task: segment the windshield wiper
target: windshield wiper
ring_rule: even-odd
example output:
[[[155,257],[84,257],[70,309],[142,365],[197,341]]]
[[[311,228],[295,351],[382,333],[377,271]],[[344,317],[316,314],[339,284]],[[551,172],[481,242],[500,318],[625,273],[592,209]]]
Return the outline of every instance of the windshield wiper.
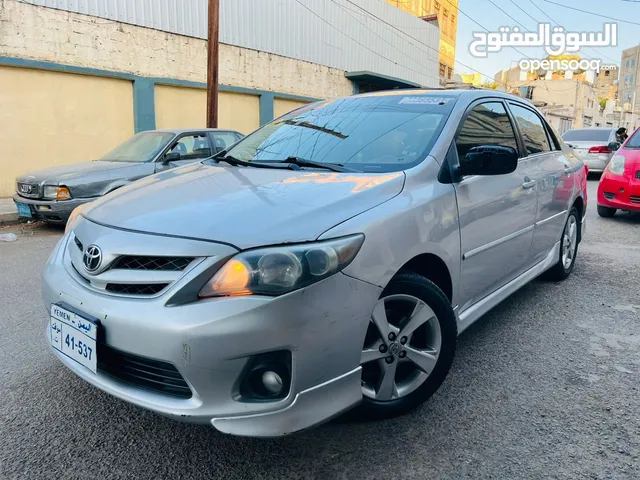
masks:
[[[269,168],[284,169],[288,169],[291,167],[288,165],[279,165],[269,164],[258,162],[249,162],[241,160],[229,155],[219,157],[214,157],[209,159],[217,163],[224,162],[230,165],[235,166],[241,166],[259,168]]]
[[[288,163],[292,165],[296,165],[300,167],[305,167],[320,168],[325,169],[336,172],[357,172],[355,170],[348,168],[341,164],[337,164],[320,162],[310,160],[300,157],[295,156],[291,156],[280,162],[281,163]]]

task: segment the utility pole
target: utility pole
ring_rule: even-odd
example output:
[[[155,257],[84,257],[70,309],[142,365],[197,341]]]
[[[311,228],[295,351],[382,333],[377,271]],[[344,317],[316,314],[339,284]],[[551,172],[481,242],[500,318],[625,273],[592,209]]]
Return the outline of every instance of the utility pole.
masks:
[[[219,73],[219,0],[208,0],[208,44],[207,67],[207,119],[206,124],[207,128],[218,128],[218,95]]]

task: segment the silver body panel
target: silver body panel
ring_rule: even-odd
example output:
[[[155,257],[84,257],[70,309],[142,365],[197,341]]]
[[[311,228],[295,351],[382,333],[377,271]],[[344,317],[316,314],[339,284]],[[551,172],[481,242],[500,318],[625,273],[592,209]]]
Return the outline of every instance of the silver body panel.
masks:
[[[603,132],[608,133],[607,140],[596,139],[575,141],[573,140],[565,140],[574,150],[576,154],[587,166],[590,172],[599,173],[603,172],[605,168],[615,153],[614,152],[599,154],[588,152],[593,147],[605,147],[611,142],[616,142],[616,129],[604,128],[584,129],[587,130],[592,130],[598,133]],[[563,134],[563,140],[568,134],[573,131],[571,129]]]
[[[146,391],[101,374],[95,374],[59,355],[60,360],[85,380],[119,398],[179,420],[211,424],[225,433],[254,436],[280,436],[316,425],[356,405],[362,398],[359,365],[363,340],[373,309],[387,283],[411,260],[427,254],[444,262],[452,280],[451,300],[461,332],[506,297],[558,262],[561,233],[572,205],[580,198],[587,205],[582,183],[577,181],[583,166],[568,147],[524,158],[513,174],[490,177],[470,177],[452,185],[437,180],[467,106],[483,95],[502,98],[499,94],[468,91],[462,94],[431,154],[415,167],[392,174],[331,173],[320,170],[270,170],[217,166],[191,166],[156,175],[83,208],[82,216],[59,244],[45,268],[43,286],[45,305],[62,302],[100,320],[109,347],[170,363],[182,374],[194,394],[189,400],[177,400]],[[358,255],[343,271],[310,286],[279,297],[250,296],[209,299],[181,303],[175,300],[208,272],[213,272],[238,251],[262,246],[329,239],[361,233],[366,237]],[[162,291],[142,298],[106,291],[104,285],[110,282],[150,282],[148,271],[135,273],[105,269],[90,274],[84,273],[76,235],[83,245],[99,244],[108,262],[122,255],[156,255],[187,256],[193,259],[183,271],[157,274],[167,286]],[[237,399],[237,382],[251,355],[284,349],[292,352],[292,381],[289,396],[278,401],[249,403]]]

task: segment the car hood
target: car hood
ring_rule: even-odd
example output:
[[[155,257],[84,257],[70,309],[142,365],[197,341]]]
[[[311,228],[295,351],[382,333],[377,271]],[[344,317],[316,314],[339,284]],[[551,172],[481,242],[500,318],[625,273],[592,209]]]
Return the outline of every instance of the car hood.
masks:
[[[242,249],[265,245],[311,241],[335,225],[389,200],[401,192],[404,184],[404,173],[370,174],[231,167],[197,164],[150,176],[88,205],[83,215],[90,220],[108,226],[149,233],[195,238],[227,243]]]
[[[71,187],[77,183],[82,184],[86,183],[87,175],[98,175],[104,172],[115,173],[114,170],[124,170],[138,167],[142,163],[138,162],[119,162],[97,161],[86,162],[56,166],[33,172],[17,177],[18,182],[32,183],[52,185],[63,185]]]

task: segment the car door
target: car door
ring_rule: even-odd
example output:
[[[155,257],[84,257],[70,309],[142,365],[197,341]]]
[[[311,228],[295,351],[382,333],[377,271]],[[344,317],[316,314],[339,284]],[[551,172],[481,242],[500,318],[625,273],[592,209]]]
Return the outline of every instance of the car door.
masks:
[[[529,163],[531,168],[530,178],[536,181],[536,189],[538,198],[533,239],[531,250],[531,259],[532,265],[541,261],[549,254],[560,237],[567,213],[568,204],[573,195],[572,172],[572,164],[564,155],[559,144],[547,122],[533,109],[517,102],[509,102],[509,107],[520,131],[526,152],[526,159]]]
[[[156,165],[156,171],[160,171],[185,165],[208,158],[214,154],[210,139],[206,132],[198,132],[180,135],[170,146],[162,157],[158,161]]]
[[[475,303],[507,283],[525,271],[529,263],[537,201],[534,181],[530,179],[531,172],[530,161],[521,158],[515,171],[506,175],[464,177],[455,187],[458,205],[462,253],[460,289],[460,311]],[[481,101],[472,105],[465,115],[455,139],[455,154],[462,159],[471,148],[484,145],[496,145],[515,148],[522,153],[522,146],[515,127],[503,101],[497,99]]]

